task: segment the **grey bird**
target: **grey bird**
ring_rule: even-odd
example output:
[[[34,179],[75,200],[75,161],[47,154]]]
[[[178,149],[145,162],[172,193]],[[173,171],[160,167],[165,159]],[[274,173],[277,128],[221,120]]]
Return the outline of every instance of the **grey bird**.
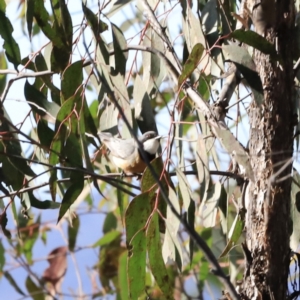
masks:
[[[101,142],[110,150],[111,154],[111,158],[113,162],[117,167],[122,169],[126,173],[142,173],[145,169],[147,165],[143,159],[140,152],[138,144],[134,138],[124,139],[114,137],[109,133],[100,132],[99,135]],[[154,131],[148,131],[138,138],[149,161],[153,160],[160,145],[159,140],[163,137],[159,135]]]

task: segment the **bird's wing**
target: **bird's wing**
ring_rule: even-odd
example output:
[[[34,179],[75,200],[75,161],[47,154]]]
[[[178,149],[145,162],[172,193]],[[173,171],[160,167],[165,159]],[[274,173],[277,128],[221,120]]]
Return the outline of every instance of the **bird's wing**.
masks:
[[[110,151],[113,156],[124,159],[128,158],[133,154],[136,149],[136,145],[134,139],[130,138],[131,139],[125,139],[113,138],[111,134],[104,133],[100,133],[102,134],[99,134],[101,140],[107,147]]]

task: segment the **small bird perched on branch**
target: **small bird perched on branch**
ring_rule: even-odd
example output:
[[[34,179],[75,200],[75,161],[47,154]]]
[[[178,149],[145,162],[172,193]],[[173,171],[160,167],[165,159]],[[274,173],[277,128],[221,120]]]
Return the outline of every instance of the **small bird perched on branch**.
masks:
[[[139,146],[137,142],[134,138],[124,139],[114,137],[109,133],[100,132],[99,135],[101,141],[110,151],[112,160],[117,167],[122,169],[126,173],[142,173],[145,169],[147,165],[144,160],[140,152]],[[157,151],[159,147],[159,140],[163,137],[159,135],[154,131],[148,131],[138,138],[139,141],[147,157],[149,162],[154,159]]]

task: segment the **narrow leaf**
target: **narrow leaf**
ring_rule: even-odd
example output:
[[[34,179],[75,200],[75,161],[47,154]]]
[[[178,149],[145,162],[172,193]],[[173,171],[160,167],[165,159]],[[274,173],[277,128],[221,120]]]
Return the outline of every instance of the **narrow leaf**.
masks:
[[[32,27],[34,11],[34,6],[35,0],[27,0],[26,3],[26,18],[28,33],[30,41],[31,41],[32,33]]]
[[[82,61],[78,61],[74,63],[67,67],[62,76],[61,89],[64,100],[68,100],[71,96],[75,95],[75,92],[78,91],[78,90],[82,83],[83,78],[82,71],[83,66]]]
[[[121,298],[121,299],[126,300],[128,299],[129,291],[128,291],[127,272],[127,252],[124,252],[119,258],[119,264],[118,281]]]
[[[220,182],[216,182],[215,184],[211,184],[208,191],[207,192],[206,200],[201,202],[201,204],[199,208],[199,214],[204,227],[213,227],[215,226],[218,208],[220,195],[221,193],[221,186]]]
[[[60,109],[60,107],[54,102],[49,102],[43,93],[42,93],[38,90],[32,85],[30,85],[27,80],[25,83],[24,90],[24,94],[26,99],[34,112],[35,112],[49,121],[54,122],[58,113]]]
[[[72,224],[68,223],[68,243],[69,249],[71,252],[74,251],[75,245],[76,245],[76,241],[80,224],[80,220],[77,216],[75,219],[74,217]]]
[[[191,189],[186,177],[184,173],[178,168],[176,168],[177,179],[178,179],[180,191],[182,196],[183,201],[183,205],[186,211],[188,211],[192,195]]]
[[[151,208],[150,204],[149,193],[142,193],[136,197],[131,201],[125,214],[126,238],[126,242],[128,250],[128,280],[130,299],[137,299],[143,292],[145,287],[146,265],[146,238],[145,227],[148,219],[151,212]]]
[[[40,300],[45,299],[44,296],[44,292],[42,288],[36,285],[34,281],[32,280],[30,276],[27,276],[25,283],[27,289],[33,300]]]
[[[236,215],[236,216],[230,230],[228,234],[228,239],[227,244],[225,248],[222,253],[221,252],[220,258],[225,256],[231,249],[234,245],[236,245],[238,241],[241,236],[242,232],[244,228],[244,224],[245,212],[241,211]]]
[[[7,69],[7,62],[5,57],[4,52],[0,52],[0,69],[3,70]],[[0,74],[0,94],[2,94],[6,84],[7,76],[6,74]],[[2,100],[3,102],[3,99]]]
[[[6,211],[4,211],[0,216],[1,228],[4,234],[7,238],[11,238],[11,234],[9,230],[6,229],[7,221],[8,221]]]
[[[25,296],[27,295],[21,290],[21,289],[18,285],[17,283],[9,272],[4,272],[4,276],[16,291],[17,292],[22,295]]]
[[[161,249],[160,235],[159,231],[158,218],[158,213],[154,213],[149,224],[147,231],[147,247],[150,267],[152,274],[154,277],[156,282],[164,294],[165,299],[173,299],[173,287],[166,267],[163,260]]]
[[[142,132],[146,132],[147,131],[152,130],[157,132],[157,129],[153,111],[150,100],[150,97],[144,84],[138,74],[135,79],[134,86],[134,90],[133,95],[135,111],[135,118]]]
[[[5,264],[5,247],[4,249],[1,239],[0,241],[0,274],[3,274],[3,268]]]
[[[270,54],[273,59],[278,59],[278,55],[276,51],[275,46],[273,45],[262,36],[255,32],[251,30],[247,30],[247,31],[240,29],[236,30],[230,34],[231,37],[238,40],[243,43],[245,43],[266,54]]]
[[[95,243],[94,242],[93,247],[100,247],[106,245],[110,243],[121,236],[120,232],[116,230],[114,230],[107,233]]]
[[[14,39],[13,36],[13,27],[10,21],[6,16],[4,11],[0,10],[0,21],[1,19],[0,26],[0,34],[4,41],[3,47],[5,50],[6,55],[9,61],[14,64],[15,69],[17,69],[17,66],[21,63],[21,59],[20,50],[18,45]]]
[[[152,174],[148,168],[147,167],[143,174],[141,181],[141,188],[142,192],[145,192],[156,187],[157,182],[154,179]],[[151,163],[152,166],[154,170],[158,176],[160,175],[163,169],[163,162],[161,158],[162,157],[156,157]],[[165,183],[165,181],[162,182]]]
[[[204,47],[202,44],[198,43],[193,47],[192,51],[189,56],[183,67],[182,73],[181,74],[178,79],[178,88],[180,88],[183,82],[190,77],[194,70],[197,68],[200,61],[202,57],[204,51]]]
[[[167,263],[169,258],[175,262],[176,258],[176,249],[179,256],[181,266],[183,263],[183,256],[181,246],[177,236],[180,224],[180,220],[176,217],[168,205],[167,207],[166,229],[164,242],[162,248],[162,252],[165,264]],[[175,192],[172,188],[169,188],[169,198],[177,212],[180,212],[179,200]]]
[[[82,1],[82,6],[83,12],[91,28],[96,39],[98,39],[100,38],[100,34],[108,29],[108,25],[104,22],[98,19],[98,15],[94,14]]]
[[[60,221],[72,204],[73,204],[80,194],[83,188],[84,185],[83,178],[82,181],[79,181],[72,184],[67,190],[62,200],[58,218],[57,223]]]
[[[122,32],[115,24],[111,23],[112,28],[113,42],[114,49],[115,65],[115,74],[119,73],[124,76],[126,71],[126,62],[128,57],[128,53],[124,51],[123,50],[127,48],[127,43],[125,38]]]

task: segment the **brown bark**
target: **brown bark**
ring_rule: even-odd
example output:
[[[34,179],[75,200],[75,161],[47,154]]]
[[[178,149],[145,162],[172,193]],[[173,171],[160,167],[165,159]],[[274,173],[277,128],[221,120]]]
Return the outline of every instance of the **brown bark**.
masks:
[[[277,45],[279,55],[283,58],[281,62],[272,61],[269,57],[256,50],[254,57],[256,65],[264,87],[264,103],[259,109],[254,102],[249,109],[250,129],[250,150],[251,162],[255,176],[255,182],[249,184],[249,191],[250,201],[247,208],[246,223],[246,242],[244,246],[248,254],[241,294],[243,299],[287,299],[287,279],[289,263],[290,205],[291,174],[293,142],[293,92],[294,88],[292,52],[294,42],[293,31],[295,14],[293,0],[279,0],[275,3],[277,11],[275,27],[266,29],[266,37],[272,43]],[[284,177],[288,178],[280,181]]]

